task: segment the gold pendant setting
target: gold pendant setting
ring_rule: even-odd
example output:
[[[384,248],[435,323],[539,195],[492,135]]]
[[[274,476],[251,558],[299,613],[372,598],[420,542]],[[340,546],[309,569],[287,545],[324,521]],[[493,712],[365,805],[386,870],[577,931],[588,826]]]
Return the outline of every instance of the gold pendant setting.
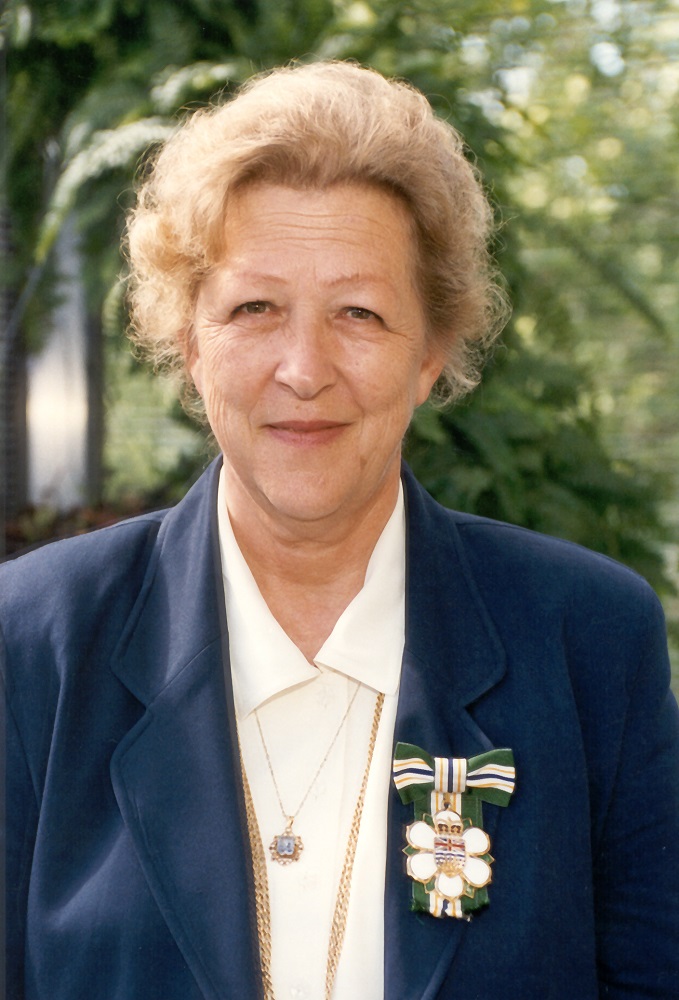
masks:
[[[272,859],[283,866],[298,861],[303,850],[304,846],[301,838],[293,833],[292,828],[292,823],[288,825],[283,833],[274,837],[269,847]]]

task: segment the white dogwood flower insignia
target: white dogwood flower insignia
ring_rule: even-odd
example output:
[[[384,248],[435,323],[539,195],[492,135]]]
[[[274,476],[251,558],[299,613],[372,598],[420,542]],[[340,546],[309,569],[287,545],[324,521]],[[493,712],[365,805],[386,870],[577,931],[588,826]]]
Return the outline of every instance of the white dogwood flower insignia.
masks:
[[[447,808],[432,816],[433,826],[423,820],[418,820],[407,827],[406,834],[408,845],[407,873],[416,881],[426,886],[428,892],[434,892],[450,902],[455,902],[463,896],[473,896],[476,889],[482,888],[490,882],[492,875],[490,865],[493,860],[488,853],[490,848],[490,839],[485,831],[473,825],[466,826],[459,814],[451,809]]]

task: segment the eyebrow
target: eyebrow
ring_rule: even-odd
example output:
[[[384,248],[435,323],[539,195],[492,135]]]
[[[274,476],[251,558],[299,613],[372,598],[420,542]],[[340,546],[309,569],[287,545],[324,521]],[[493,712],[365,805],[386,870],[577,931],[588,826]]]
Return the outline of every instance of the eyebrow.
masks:
[[[331,288],[346,284],[355,284],[393,287],[393,282],[372,273],[357,271],[339,275],[324,283]],[[276,274],[263,271],[234,269],[231,273],[235,277],[242,280],[257,282],[257,281],[266,282],[282,285],[287,283],[289,279]]]
[[[342,284],[357,283],[365,285],[391,285],[392,282],[373,274],[369,273],[354,272],[349,274],[339,276],[328,283],[331,288]]]

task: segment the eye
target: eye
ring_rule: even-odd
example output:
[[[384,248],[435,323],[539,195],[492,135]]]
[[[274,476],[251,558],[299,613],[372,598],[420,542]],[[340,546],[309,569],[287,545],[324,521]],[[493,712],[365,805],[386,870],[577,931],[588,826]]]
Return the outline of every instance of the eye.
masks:
[[[267,312],[270,307],[270,304],[264,301],[257,300],[257,301],[246,302],[237,307],[234,312],[235,314],[242,313],[249,315],[260,315]]]
[[[347,316],[352,319],[361,320],[379,319],[376,313],[368,309],[361,307],[347,307],[345,311]]]

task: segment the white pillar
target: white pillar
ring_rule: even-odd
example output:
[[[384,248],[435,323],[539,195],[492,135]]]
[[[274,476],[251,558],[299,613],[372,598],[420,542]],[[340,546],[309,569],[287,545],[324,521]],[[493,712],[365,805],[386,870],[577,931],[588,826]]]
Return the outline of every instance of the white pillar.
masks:
[[[28,422],[28,490],[30,503],[48,506],[60,510],[67,510],[83,502],[85,490],[87,406],[85,323],[85,307],[76,234],[68,223],[59,236],[56,250],[60,279],[57,290],[59,300],[51,318],[51,327],[42,350],[29,359],[27,416]]]

